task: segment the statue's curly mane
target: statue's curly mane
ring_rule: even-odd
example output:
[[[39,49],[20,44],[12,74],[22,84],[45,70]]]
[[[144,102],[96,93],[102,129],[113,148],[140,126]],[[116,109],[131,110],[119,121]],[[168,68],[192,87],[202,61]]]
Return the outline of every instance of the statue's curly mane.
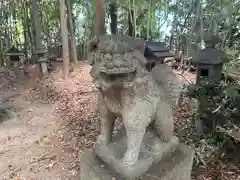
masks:
[[[95,85],[101,87],[105,86],[109,88],[116,82],[121,84],[125,87],[130,87],[136,90],[140,88],[147,88],[151,87],[150,90],[154,88],[153,83],[157,84],[165,94],[170,104],[174,104],[178,98],[181,88],[177,77],[169,66],[165,65],[158,65],[150,72],[146,71],[145,65],[147,61],[142,52],[137,49],[138,45],[136,44],[134,45],[134,39],[130,37],[124,36],[106,35],[101,37],[98,39],[94,39],[89,42],[89,48],[88,48],[90,56],[89,60],[92,67],[91,72]],[[105,74],[104,77],[100,74]],[[118,79],[114,82],[115,78]],[[132,44],[134,46],[131,49]]]

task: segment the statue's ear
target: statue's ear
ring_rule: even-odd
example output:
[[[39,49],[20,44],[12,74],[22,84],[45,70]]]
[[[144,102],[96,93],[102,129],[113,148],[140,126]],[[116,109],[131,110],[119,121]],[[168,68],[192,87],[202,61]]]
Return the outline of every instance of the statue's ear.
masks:
[[[93,65],[95,61],[95,53],[97,49],[98,44],[98,40],[96,39],[92,39],[94,40],[90,40],[88,44],[87,51],[87,55],[88,63],[91,65]]]

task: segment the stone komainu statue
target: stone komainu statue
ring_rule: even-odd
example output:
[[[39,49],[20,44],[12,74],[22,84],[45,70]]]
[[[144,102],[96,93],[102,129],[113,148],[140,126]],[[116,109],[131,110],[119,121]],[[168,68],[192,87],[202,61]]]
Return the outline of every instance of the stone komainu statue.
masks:
[[[138,159],[141,144],[147,128],[152,129],[163,142],[167,142],[173,137],[173,119],[172,108],[176,103],[180,89],[178,81],[171,68],[166,65],[157,66],[149,73],[145,68],[142,62],[146,61],[142,53],[137,52],[134,48],[129,47],[127,40],[130,40],[126,37],[111,35],[106,35],[93,40],[89,44],[89,49],[88,58],[89,62],[92,67],[90,73],[93,78],[94,85],[99,89],[98,103],[100,115],[101,127],[101,131],[96,143],[96,147],[110,144],[112,136],[114,123],[117,118],[121,118],[125,126],[127,137],[127,149],[121,163],[130,166],[136,163]]]

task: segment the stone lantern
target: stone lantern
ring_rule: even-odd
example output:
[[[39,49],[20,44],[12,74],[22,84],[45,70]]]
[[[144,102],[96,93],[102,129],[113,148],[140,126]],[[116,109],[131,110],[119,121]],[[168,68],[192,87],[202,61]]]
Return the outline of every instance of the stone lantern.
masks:
[[[222,70],[223,64],[224,63],[226,59],[226,55],[224,51],[220,50],[215,48],[216,43],[217,45],[218,39],[214,36],[210,36],[212,37],[207,37],[204,39],[205,45],[206,46],[205,49],[200,50],[197,58],[195,59],[197,66],[196,84],[197,84],[208,81],[207,82],[213,81],[211,82],[216,82],[220,81],[221,77]]]
[[[17,49],[18,48],[12,47],[6,52],[6,56],[9,56],[10,62],[11,67],[19,67],[20,57],[25,55],[24,54],[24,53]]]
[[[23,79],[24,77],[24,73],[22,67],[20,67],[20,57],[24,57],[24,53],[20,51],[20,50],[13,46],[6,52],[6,56],[10,57],[9,58],[9,64],[7,65],[10,65],[9,70],[9,76],[14,78],[18,77],[19,79]]]
[[[208,35],[208,37],[204,39],[205,45],[205,49],[200,50],[198,56],[195,60],[196,60],[197,68],[196,80],[196,84],[200,84],[206,82],[213,82],[217,83],[220,82],[221,78],[223,64],[227,59],[226,54],[221,50],[215,48],[216,43],[217,45],[218,39],[213,36],[209,37]],[[196,113],[195,126],[198,133],[202,133],[211,129],[213,125],[211,120],[207,114],[209,105],[207,100],[205,99],[200,98],[196,100],[198,101],[197,106]]]
[[[45,57],[46,51],[42,49],[38,49],[34,51],[33,55],[36,55],[38,58],[38,63],[40,64],[41,70],[43,75],[46,76],[48,74],[47,63],[47,58]]]

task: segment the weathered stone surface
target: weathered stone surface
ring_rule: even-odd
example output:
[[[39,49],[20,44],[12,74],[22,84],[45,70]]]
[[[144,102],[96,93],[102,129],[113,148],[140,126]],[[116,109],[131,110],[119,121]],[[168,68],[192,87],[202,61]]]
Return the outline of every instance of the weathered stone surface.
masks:
[[[166,96],[168,101],[172,108],[176,107],[176,106],[178,103],[179,98],[182,91],[183,86],[178,79],[176,74],[174,74],[172,69],[169,65],[165,64],[157,64],[153,70],[151,71],[151,75],[152,75],[154,80],[164,89],[164,93]],[[162,78],[163,77],[165,78]]]
[[[141,176],[146,179],[152,179],[143,174],[155,166],[165,166],[165,163],[170,163],[169,170],[174,172],[176,177],[169,174],[163,174],[168,171],[163,168],[162,174],[158,175],[160,179],[175,180],[177,176],[185,180],[186,175],[182,172],[186,167],[179,170],[180,176],[176,175],[175,168],[174,159],[181,157],[175,154],[166,161],[165,158],[175,151],[178,144],[178,139],[173,136],[173,114],[171,105],[176,102],[178,91],[170,91],[169,88],[177,88],[177,82],[171,79],[175,78],[171,69],[164,66],[158,71],[153,70],[151,74],[145,69],[144,62],[145,58],[141,52],[135,48],[130,48],[129,43],[132,39],[127,37],[123,38],[113,35],[106,35],[93,40],[89,44],[89,62],[92,67],[90,73],[93,78],[93,82],[99,90],[98,102],[101,125],[100,135],[97,140],[95,148],[95,152],[101,160],[109,166],[112,171],[117,173],[124,179],[134,179]],[[101,172],[97,173],[88,169],[90,165],[82,164],[82,179],[99,179]],[[125,131],[119,130],[117,135],[112,138],[114,123],[118,117],[123,121]],[[108,179],[109,177],[104,171],[102,179]],[[158,79],[159,75],[163,78],[157,81],[154,77]],[[95,163],[94,170],[100,165]],[[168,98],[175,100],[170,102]],[[190,170],[191,169],[189,164],[187,167]],[[140,41],[135,44],[142,44]],[[183,159],[178,159],[180,163]]]
[[[41,68],[40,68],[39,64],[36,64],[32,65],[26,65],[24,68],[24,72],[29,78],[34,79],[38,79],[36,78],[40,79],[42,74],[41,72]]]
[[[95,149],[95,153],[106,163],[116,171],[124,177],[128,179],[133,179],[141,175],[149,169],[153,163],[157,163],[169,154],[173,152],[176,148],[178,144],[178,137],[173,136],[170,141],[165,143],[161,141],[149,130],[145,135],[142,142],[139,155],[138,162],[130,166],[125,166],[121,161],[127,148],[127,141],[125,133],[119,133],[119,135],[116,135],[112,143],[106,146],[99,147]],[[122,132],[125,129],[121,129]]]
[[[101,129],[100,134],[97,140],[96,147],[105,146],[111,142],[113,126],[116,119],[118,117],[122,118],[127,134],[127,147],[122,160],[123,166],[131,166],[137,163],[143,138],[145,134],[147,127],[151,126],[157,137],[161,139],[164,142],[169,142],[173,135],[173,118],[172,109],[165,97],[163,90],[157,83],[146,69],[140,65],[140,57],[135,54],[135,50],[130,48],[127,43],[121,40],[121,37],[104,35],[97,40],[95,39],[89,43],[89,48],[91,56],[89,61],[92,66],[90,73],[92,75],[94,84],[99,90],[99,110],[101,122]]]
[[[193,160],[193,151],[188,147],[180,143],[177,148],[174,152],[170,154],[158,163],[152,165],[150,169],[141,176],[137,178],[133,179],[128,179],[123,177],[118,173],[113,170],[99,158],[95,154],[93,151],[84,152],[84,153],[80,155],[80,164],[81,170],[80,179],[83,180],[114,180],[112,179],[119,180],[190,180],[192,166]]]

